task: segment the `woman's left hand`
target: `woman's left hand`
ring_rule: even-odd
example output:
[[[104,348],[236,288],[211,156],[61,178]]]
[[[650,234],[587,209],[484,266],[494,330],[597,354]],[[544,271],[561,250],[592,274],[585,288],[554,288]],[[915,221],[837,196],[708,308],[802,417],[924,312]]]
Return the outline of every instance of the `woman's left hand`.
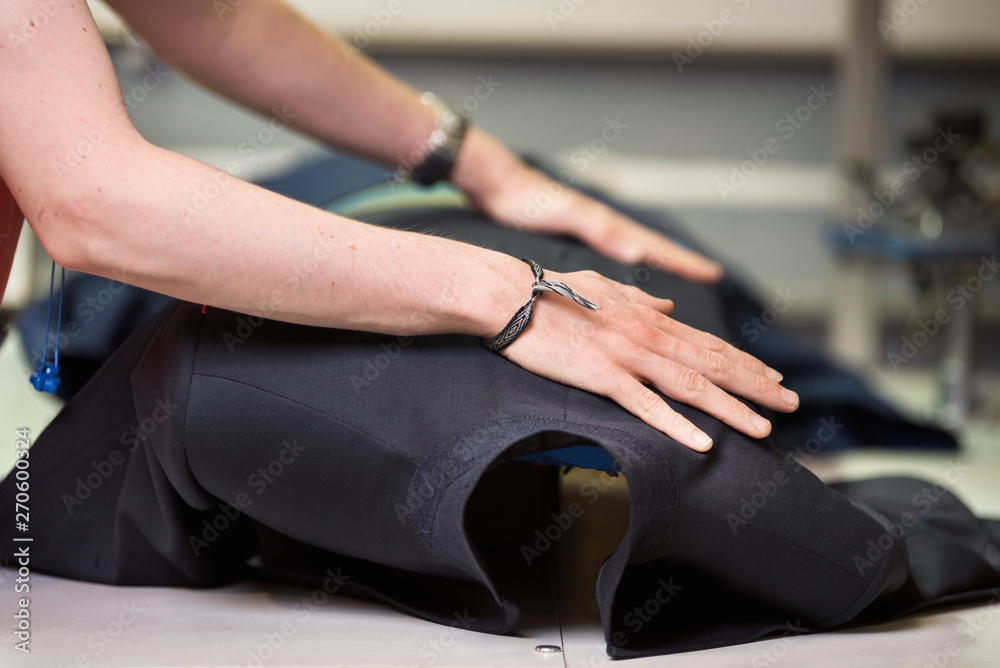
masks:
[[[668,239],[656,231],[644,226],[610,207],[526,165],[496,140],[475,128],[470,129],[452,178],[453,182],[467,193],[473,204],[499,223],[530,231],[573,236],[586,243],[599,253],[624,264],[645,264],[652,268],[672,273],[697,282],[716,282],[724,272],[719,264]]]

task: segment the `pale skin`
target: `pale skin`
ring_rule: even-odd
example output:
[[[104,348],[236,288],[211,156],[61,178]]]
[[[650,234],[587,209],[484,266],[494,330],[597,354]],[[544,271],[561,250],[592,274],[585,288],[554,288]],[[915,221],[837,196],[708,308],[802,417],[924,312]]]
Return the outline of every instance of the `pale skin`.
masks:
[[[119,279],[184,300],[304,324],[395,334],[463,333],[484,337],[495,335],[530,295],[531,270],[516,258],[454,241],[363,224],[290,200],[148,143],[131,125],[111,63],[85,2],[61,0],[28,39],[12,40],[46,4],[32,0],[5,0],[0,30],[0,177],[53,260],[68,268]],[[226,96],[270,116],[272,108],[285,109],[293,125],[319,139],[396,167],[398,159],[424,144],[435,124],[434,111],[420,102],[417,93],[332,36],[324,34],[277,0],[245,0],[220,19],[210,0],[115,0],[110,3],[165,61]],[[696,407],[753,437],[767,436],[771,424],[735,398],[735,394],[781,412],[794,411],[799,398],[780,386],[780,374],[716,338],[670,318],[674,304],[590,272],[546,272],[546,279],[562,280],[602,307],[591,312],[550,293],[540,296],[531,325],[502,355],[531,372],[608,397],[685,446],[702,451],[712,446],[709,437],[670,408],[652,389]],[[498,223],[576,236],[603,254],[623,262],[650,264],[696,281],[710,282],[722,275],[719,266],[568,187],[537,218],[523,218],[526,205],[553,184],[523,163],[486,132],[472,128],[450,180]],[[187,206],[209,181],[220,185],[221,194],[196,211]],[[324,256],[291,291],[288,280],[320,246]],[[101,138],[82,153],[73,149],[89,136]]]

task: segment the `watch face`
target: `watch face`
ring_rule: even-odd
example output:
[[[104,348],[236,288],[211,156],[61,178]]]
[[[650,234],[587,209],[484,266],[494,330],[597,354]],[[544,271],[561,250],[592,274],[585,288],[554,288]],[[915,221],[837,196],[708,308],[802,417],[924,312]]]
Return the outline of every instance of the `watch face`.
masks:
[[[399,176],[422,185],[430,185],[448,177],[452,170],[462,146],[468,125],[467,119],[460,109],[443,101],[432,93],[426,92],[421,97],[421,102],[434,108],[437,115],[436,127],[432,132],[426,144],[426,156],[420,164],[411,168],[404,164],[398,170]]]

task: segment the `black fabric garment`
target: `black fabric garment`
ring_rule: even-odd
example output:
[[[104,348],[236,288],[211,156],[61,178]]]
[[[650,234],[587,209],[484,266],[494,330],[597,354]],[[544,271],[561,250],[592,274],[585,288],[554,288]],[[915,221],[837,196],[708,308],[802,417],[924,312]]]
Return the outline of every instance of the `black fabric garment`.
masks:
[[[495,473],[539,468],[508,460],[527,453],[584,444],[605,448],[628,479],[631,506],[628,532],[604,565],[595,591],[611,656],[646,656],[745,642],[791,626],[804,632],[890,618],[938,602],[981,597],[1000,584],[997,526],[974,517],[955,497],[941,493],[926,509],[913,503],[913,491],[931,484],[907,479],[876,480],[832,489],[767,442],[754,441],[690,406],[668,402],[713,437],[716,446],[706,455],[682,447],[606,399],[532,375],[465,336],[394,337],[286,324],[175,301],[140,329],[71,401],[31,449],[33,568],[100,583],[210,586],[250,575],[337,587],[340,592],[373,596],[433,621],[501,634],[518,623],[518,609],[497,586],[472,535],[490,537],[492,526],[469,508],[471,498],[495,520],[508,508],[521,536],[543,527],[544,514],[518,514],[515,498],[552,499],[553,477],[525,475],[485,493],[480,485]],[[473,215],[430,211],[406,217],[410,225],[432,224],[436,232],[534,259],[552,270],[595,269],[616,279],[623,268],[573,240],[516,233]],[[674,300],[679,320],[729,338],[724,302],[715,290],[656,273],[643,287]],[[14,489],[11,477],[0,484],[0,514],[12,518]],[[12,522],[0,523],[0,551],[10,563]],[[916,524],[896,532],[905,512],[912,512]],[[245,563],[255,554],[261,561],[254,572]]]

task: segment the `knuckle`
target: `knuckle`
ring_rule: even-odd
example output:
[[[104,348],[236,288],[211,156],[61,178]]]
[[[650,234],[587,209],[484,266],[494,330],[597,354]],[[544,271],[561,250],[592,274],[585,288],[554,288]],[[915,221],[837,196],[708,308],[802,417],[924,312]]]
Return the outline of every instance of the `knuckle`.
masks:
[[[641,416],[650,416],[655,414],[661,410],[664,404],[661,398],[656,394],[647,388],[643,388],[636,400],[636,404],[637,410]]]
[[[737,416],[743,420],[749,420],[753,413],[753,411],[745,404],[734,396],[725,393],[724,409],[726,413],[732,416]]]
[[[608,334],[607,345],[610,351],[614,351],[619,358],[634,360],[642,355],[648,348],[640,341],[638,336],[631,332],[614,332]]]
[[[663,335],[659,341],[659,350],[661,357],[669,359],[676,359],[681,354],[681,350],[685,344],[675,337],[668,335]]]
[[[633,302],[639,302],[643,297],[643,291],[636,286],[628,283],[619,282],[616,283],[618,288],[626,298]]]
[[[637,343],[641,344],[644,348],[650,348],[660,339],[661,333],[657,328],[641,321],[636,320],[629,322],[629,328]]]
[[[681,414],[671,410],[665,420],[665,426],[669,432],[674,434],[683,433],[688,427],[688,422]]]
[[[643,302],[651,296],[638,288],[632,288],[630,291],[630,297],[633,301],[634,307],[641,316],[644,321],[659,323],[662,318],[666,317],[659,310]],[[657,326],[658,332],[662,330]]]
[[[728,345],[721,339],[713,335],[705,333],[701,343],[703,348],[713,353],[723,354],[727,349]]]
[[[732,378],[735,371],[735,367],[729,358],[718,352],[710,351],[706,358],[707,369],[712,377],[718,379],[728,380]]]
[[[755,393],[761,395],[771,394],[774,389],[775,383],[764,376],[753,374],[752,386]]]
[[[590,366],[594,373],[595,382],[595,386],[601,393],[606,395],[610,393],[618,378],[620,370],[618,363],[606,356],[601,356],[591,362]]]
[[[678,376],[678,386],[680,391],[684,397],[690,399],[700,397],[704,395],[708,387],[708,381],[703,375],[692,369],[683,369]]]

